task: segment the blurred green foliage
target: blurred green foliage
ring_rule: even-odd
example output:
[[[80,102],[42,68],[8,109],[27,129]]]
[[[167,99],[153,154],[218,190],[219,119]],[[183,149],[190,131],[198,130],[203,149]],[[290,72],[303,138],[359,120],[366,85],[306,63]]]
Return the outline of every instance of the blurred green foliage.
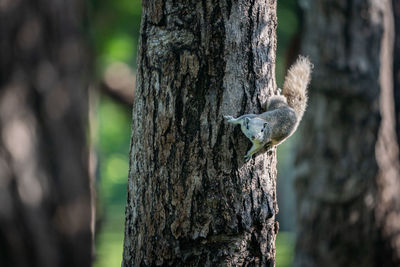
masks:
[[[90,0],[91,29],[90,30],[92,37],[92,42],[94,46],[94,51],[96,74],[101,76],[107,65],[117,61],[121,61],[133,67],[135,66],[137,51],[137,41],[139,36],[139,32],[141,15],[141,0],[117,0],[113,1],[101,0]]]
[[[97,111],[98,129],[97,147],[99,160],[98,201],[98,212],[99,221],[96,238],[97,252],[95,267],[107,267],[120,266],[122,258],[124,227],[124,214],[126,199],[127,176],[129,167],[128,158],[131,129],[131,110],[125,106],[103,95],[100,97]],[[136,63],[137,45],[139,33],[141,10],[141,2],[137,0],[118,0],[114,1],[98,0],[90,0],[91,32],[92,43],[94,48],[95,76],[98,80],[102,80],[107,67],[116,62],[124,62],[134,69]]]
[[[122,258],[122,254],[124,230],[124,214],[126,199],[127,180],[129,167],[128,158],[131,126],[131,117],[130,109],[105,96],[101,96],[99,101],[98,110],[98,141],[99,172],[98,193],[99,203],[98,214],[100,222],[98,226],[96,239],[97,253],[94,267],[105,267],[120,266]]]
[[[131,130],[130,126],[131,122],[130,110],[125,106],[120,104],[105,96],[101,96],[98,110],[99,122],[99,144],[98,144],[100,176],[99,191],[102,204],[106,205],[124,205],[126,198],[126,190],[128,171],[129,167],[128,158]]]
[[[98,135],[99,169],[98,192],[100,221],[97,238],[97,258],[94,267],[107,267],[120,266],[122,258],[124,227],[124,216],[128,170],[128,158],[131,129],[131,110],[125,106],[105,96],[100,96],[97,115],[98,123]],[[124,62],[135,70],[140,23],[141,5],[140,0],[117,0],[113,1],[101,0],[90,0],[91,29],[90,29],[94,51],[96,77],[101,80],[104,72],[111,63],[118,62]],[[286,68],[285,53],[292,37],[298,30],[297,18],[295,12],[295,0],[278,1],[278,24],[277,79],[278,85],[282,84],[284,72]],[[294,238],[291,233],[278,233],[277,242],[277,267],[290,267],[293,257],[293,250]]]
[[[113,205],[106,202],[106,208],[107,212],[104,217],[101,228],[96,238],[97,240],[96,248],[97,252],[96,261],[95,259],[94,267],[108,267],[121,266],[122,258],[123,245],[124,231],[124,210],[125,206],[120,204]],[[120,192],[120,194],[124,196],[124,204],[125,202],[125,192]]]
[[[277,236],[276,243],[276,266],[279,267],[288,267],[292,266],[292,264],[294,257],[294,250],[295,238],[294,233],[288,232],[279,232]]]
[[[282,1],[278,1],[277,10],[278,25],[277,30],[277,54],[276,71],[277,81],[278,87],[281,87],[283,83],[283,79],[286,72],[288,62],[286,62],[286,56],[289,45],[290,46],[294,36],[299,30],[298,17],[296,13],[296,0],[284,0]]]

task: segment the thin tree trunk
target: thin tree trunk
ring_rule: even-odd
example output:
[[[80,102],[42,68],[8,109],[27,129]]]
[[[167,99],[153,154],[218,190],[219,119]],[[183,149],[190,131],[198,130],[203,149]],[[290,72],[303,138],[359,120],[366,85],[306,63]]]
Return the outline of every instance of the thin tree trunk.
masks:
[[[87,97],[83,72],[86,58],[79,26],[82,22],[82,6],[77,1],[29,0],[0,1],[0,266],[21,267],[30,266],[47,267],[70,266],[91,266],[90,200],[85,133],[87,121]]]
[[[317,0],[303,3],[305,26],[303,40],[303,49],[305,54],[309,54],[315,65],[310,104],[302,133],[304,142],[299,146],[298,165],[299,175],[296,182],[298,197],[298,237],[296,249],[295,266],[399,266],[400,262],[399,245],[400,185],[398,151],[395,129],[392,77],[393,51],[393,26],[391,0],[359,0],[347,1]]]
[[[244,155],[251,145],[238,128],[224,122],[223,115],[237,115],[249,112],[262,112],[262,106],[275,89],[276,1],[197,1],[186,3],[167,0],[143,1],[141,36],[139,48],[138,76],[134,102],[130,165],[123,266],[167,265],[174,266],[238,266],[252,264],[256,266],[273,266],[275,259],[275,237],[279,227],[274,219],[277,211],[275,186],[276,180],[276,153],[261,154],[248,163],[244,163]]]

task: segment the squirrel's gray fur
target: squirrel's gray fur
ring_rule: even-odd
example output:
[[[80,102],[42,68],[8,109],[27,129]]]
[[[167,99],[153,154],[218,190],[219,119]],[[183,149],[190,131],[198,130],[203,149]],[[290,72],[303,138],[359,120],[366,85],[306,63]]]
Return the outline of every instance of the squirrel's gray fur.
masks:
[[[281,143],[293,134],[302,118],[307,105],[307,87],[310,81],[312,65],[307,57],[300,56],[287,72],[283,86],[282,95],[276,95],[269,98],[266,107],[267,111],[261,114],[246,114],[236,118],[229,116],[224,116],[231,124],[240,124],[242,132],[250,139],[253,145],[246,155],[244,160],[248,161],[256,153],[264,147],[268,149]]]

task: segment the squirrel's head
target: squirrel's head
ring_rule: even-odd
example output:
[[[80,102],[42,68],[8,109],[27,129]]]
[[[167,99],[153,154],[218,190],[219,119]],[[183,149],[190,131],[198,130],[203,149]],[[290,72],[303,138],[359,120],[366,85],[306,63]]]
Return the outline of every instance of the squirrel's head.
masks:
[[[268,138],[270,130],[269,124],[265,120],[258,118],[245,118],[242,127],[241,127],[243,132],[246,136],[248,138],[254,143],[254,142],[259,143],[264,143]]]

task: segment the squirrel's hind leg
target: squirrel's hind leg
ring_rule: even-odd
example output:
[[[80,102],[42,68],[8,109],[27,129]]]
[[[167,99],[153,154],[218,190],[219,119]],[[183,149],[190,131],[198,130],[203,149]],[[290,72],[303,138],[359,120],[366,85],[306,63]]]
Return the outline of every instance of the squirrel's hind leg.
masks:
[[[245,162],[249,161],[252,157],[255,154],[259,151],[264,147],[266,148],[266,151],[270,151],[273,147],[272,142],[270,141],[263,146],[261,145],[257,145],[253,143],[252,147],[250,149],[247,153],[244,158],[245,158]]]
[[[257,145],[253,143],[252,147],[250,149],[247,153],[244,158],[246,163],[248,161],[249,161],[255,153],[256,153],[263,147],[258,145]]]

